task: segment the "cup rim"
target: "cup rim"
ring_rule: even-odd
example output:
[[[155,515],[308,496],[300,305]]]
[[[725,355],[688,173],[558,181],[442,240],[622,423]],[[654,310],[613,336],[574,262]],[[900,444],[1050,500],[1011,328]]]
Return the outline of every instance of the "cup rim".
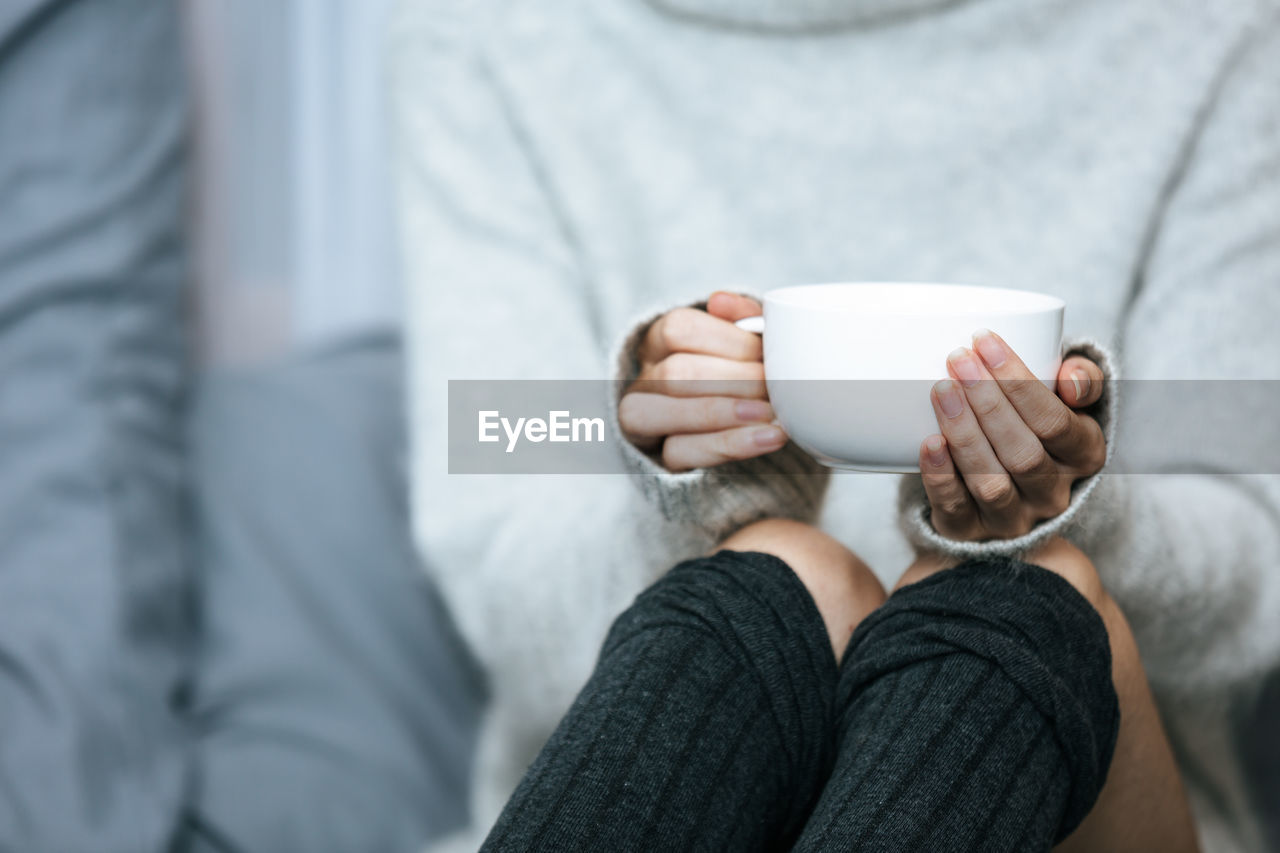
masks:
[[[996,309],[996,313],[1006,316],[1024,316],[1065,310],[1066,302],[1059,297],[1037,291],[972,284],[961,282],[919,281],[866,280],[862,281],[838,281],[795,284],[770,289],[763,294],[763,302],[804,308],[813,306],[793,298],[797,292],[830,287],[963,288],[988,294],[1016,294],[1021,301],[1031,300],[1032,304]],[[992,308],[977,308],[970,310],[929,311],[926,307],[914,307],[910,310],[862,309],[856,306],[825,306],[824,311],[847,313],[862,311],[880,316],[945,315],[956,316],[992,314]]]

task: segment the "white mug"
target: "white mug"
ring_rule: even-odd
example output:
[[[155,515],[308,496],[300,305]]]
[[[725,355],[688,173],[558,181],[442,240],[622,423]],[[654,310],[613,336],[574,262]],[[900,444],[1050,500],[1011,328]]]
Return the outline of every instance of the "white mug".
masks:
[[[738,321],[738,327],[764,334],[764,361],[768,393],[780,424],[798,445],[827,466],[860,470],[917,472],[919,447],[925,437],[939,430],[929,397],[930,385],[946,376],[946,357],[955,348],[970,345],[972,333],[985,328],[998,333],[1036,376],[1052,389],[1060,363],[1064,302],[1054,296],[1019,290],[941,283],[857,282],[789,286],[769,291],[763,295],[764,315]]]

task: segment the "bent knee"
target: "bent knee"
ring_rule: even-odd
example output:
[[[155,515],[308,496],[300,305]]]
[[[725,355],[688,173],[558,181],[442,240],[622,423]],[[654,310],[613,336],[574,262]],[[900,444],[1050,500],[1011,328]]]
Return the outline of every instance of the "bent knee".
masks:
[[[871,596],[873,608],[884,602],[884,590],[867,564],[856,554],[832,536],[810,525],[787,519],[768,519],[750,525],[733,534],[720,545],[725,549],[739,551],[754,551],[771,554],[781,559],[800,577],[816,600],[839,596]]]
[[[1062,538],[1056,537],[1027,557],[1027,561],[1057,574],[1068,582],[1100,613],[1110,600],[1095,566],[1085,553]]]
[[[836,539],[812,526],[794,520],[770,519],[751,524],[728,537],[719,547],[729,550],[767,553],[777,557],[787,564],[807,589],[826,625],[837,660],[839,660],[857,624],[886,600],[886,594],[878,579],[864,561]]]
[[[1142,668],[1137,645],[1130,626],[1120,607],[1108,593],[1094,564],[1087,555],[1063,539],[1056,538],[1051,540],[1041,549],[1027,558],[1029,562],[1052,571],[1067,580],[1097,611],[1107,631],[1113,657],[1113,667],[1118,677],[1125,673],[1141,675]]]

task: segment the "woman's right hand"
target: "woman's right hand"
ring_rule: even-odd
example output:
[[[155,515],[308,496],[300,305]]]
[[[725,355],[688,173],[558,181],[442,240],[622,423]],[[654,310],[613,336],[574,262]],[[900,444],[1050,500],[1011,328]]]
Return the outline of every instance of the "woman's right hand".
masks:
[[[774,413],[767,399],[760,336],[735,327],[736,320],[761,314],[761,307],[754,299],[726,292],[715,292],[708,301],[706,311],[687,307],[674,309],[652,323],[637,352],[641,371],[619,401],[618,421],[627,439],[640,449],[657,456],[666,469],[676,472],[750,458],[780,450],[788,439],[782,429],[773,423]]]

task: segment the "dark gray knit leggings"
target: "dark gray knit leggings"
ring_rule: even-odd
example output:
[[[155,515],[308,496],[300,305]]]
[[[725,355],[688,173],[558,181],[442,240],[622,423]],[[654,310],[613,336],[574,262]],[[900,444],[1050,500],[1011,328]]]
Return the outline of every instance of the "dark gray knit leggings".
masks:
[[[1105,627],[1089,603],[1059,576],[1029,564],[969,562],[897,592],[858,627],[838,669],[820,615],[805,587],[783,562],[767,554],[726,552],[680,564],[641,596],[615,621],[595,671],[510,800],[483,848],[489,851],[649,851],[653,850],[1044,851],[1063,838],[1087,815],[1105,779],[1120,722]]]

